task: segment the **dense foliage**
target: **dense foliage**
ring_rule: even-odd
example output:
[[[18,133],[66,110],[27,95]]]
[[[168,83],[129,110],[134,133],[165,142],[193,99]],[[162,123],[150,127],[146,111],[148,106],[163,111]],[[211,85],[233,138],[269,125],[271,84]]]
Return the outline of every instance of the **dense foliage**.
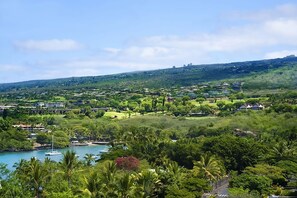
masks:
[[[1,85],[0,102],[0,151],[17,151],[49,148],[54,137],[55,148],[62,148],[75,145],[86,145],[91,142],[107,142],[110,146],[108,152],[100,154],[100,160],[93,154],[87,154],[81,162],[73,152],[66,152],[60,162],[53,161],[49,158],[43,161],[33,158],[27,161],[21,159],[15,166],[12,172],[8,171],[5,164],[0,164],[0,174],[1,184],[0,197],[150,197],[200,197],[205,192],[214,193],[223,182],[229,184],[228,192],[230,197],[259,197],[272,194],[281,195],[296,195],[297,180],[297,93],[295,89],[296,57],[220,65],[185,66],[180,68],[97,77],[75,78],[52,81],[27,82],[23,84],[13,84]]]

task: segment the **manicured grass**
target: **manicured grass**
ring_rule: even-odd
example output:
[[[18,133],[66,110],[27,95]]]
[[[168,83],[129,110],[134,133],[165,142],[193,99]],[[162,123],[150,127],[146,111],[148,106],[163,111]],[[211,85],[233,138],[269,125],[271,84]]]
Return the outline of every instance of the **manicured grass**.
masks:
[[[123,119],[129,118],[129,113],[127,112],[122,112],[108,111],[110,112],[106,112],[104,115],[104,117],[112,118]],[[139,115],[141,114],[137,113],[136,114],[132,112],[131,113],[130,117],[140,116]]]
[[[203,117],[186,117],[186,120],[207,120],[212,119],[216,119],[219,117],[213,116],[207,116]]]
[[[41,115],[37,114],[35,115],[30,115],[29,117],[45,118],[50,117],[58,118],[62,118],[66,115],[59,115],[53,114]]]
[[[66,98],[62,96],[54,96],[53,99],[57,101],[66,101]]]

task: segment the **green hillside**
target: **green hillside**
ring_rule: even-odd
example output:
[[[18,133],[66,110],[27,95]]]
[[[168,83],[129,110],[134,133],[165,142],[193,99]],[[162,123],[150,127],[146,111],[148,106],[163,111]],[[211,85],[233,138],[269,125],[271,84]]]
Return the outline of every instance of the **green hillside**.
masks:
[[[255,61],[239,62],[224,64],[196,65],[190,65],[182,67],[138,72],[133,72],[120,74],[100,76],[78,77],[48,80],[39,80],[4,84],[0,84],[0,91],[6,91],[37,88],[59,88],[68,89],[81,87],[82,88],[98,88],[102,87],[119,88],[127,88],[134,87],[138,88],[145,87],[156,88],[178,86],[188,86],[201,83],[217,81],[232,80],[237,80],[244,81],[246,89],[252,89],[258,87],[270,89],[279,88],[294,88],[296,84],[297,57],[293,56],[289,56],[284,58],[278,59],[263,60]]]

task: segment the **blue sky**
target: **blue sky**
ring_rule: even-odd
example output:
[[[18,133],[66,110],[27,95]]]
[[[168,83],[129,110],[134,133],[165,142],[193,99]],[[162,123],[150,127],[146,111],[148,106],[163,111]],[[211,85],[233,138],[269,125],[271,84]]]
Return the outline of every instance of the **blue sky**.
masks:
[[[12,82],[37,79],[49,79],[65,77],[99,75],[172,67],[190,63],[197,64],[231,62],[282,57],[291,54],[297,54],[297,0],[263,0],[259,1],[217,0],[200,1],[196,0],[112,0],[108,1],[90,0],[0,0],[0,83]]]

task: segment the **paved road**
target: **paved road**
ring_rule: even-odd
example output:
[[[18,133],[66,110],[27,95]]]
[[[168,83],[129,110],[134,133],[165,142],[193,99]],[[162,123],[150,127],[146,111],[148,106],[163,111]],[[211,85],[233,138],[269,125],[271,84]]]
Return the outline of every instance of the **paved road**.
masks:
[[[211,195],[217,195],[215,196],[219,198],[228,197],[228,189],[229,181],[229,177],[226,177],[222,179],[215,184],[212,191],[209,193],[205,193],[203,197],[209,197]]]

